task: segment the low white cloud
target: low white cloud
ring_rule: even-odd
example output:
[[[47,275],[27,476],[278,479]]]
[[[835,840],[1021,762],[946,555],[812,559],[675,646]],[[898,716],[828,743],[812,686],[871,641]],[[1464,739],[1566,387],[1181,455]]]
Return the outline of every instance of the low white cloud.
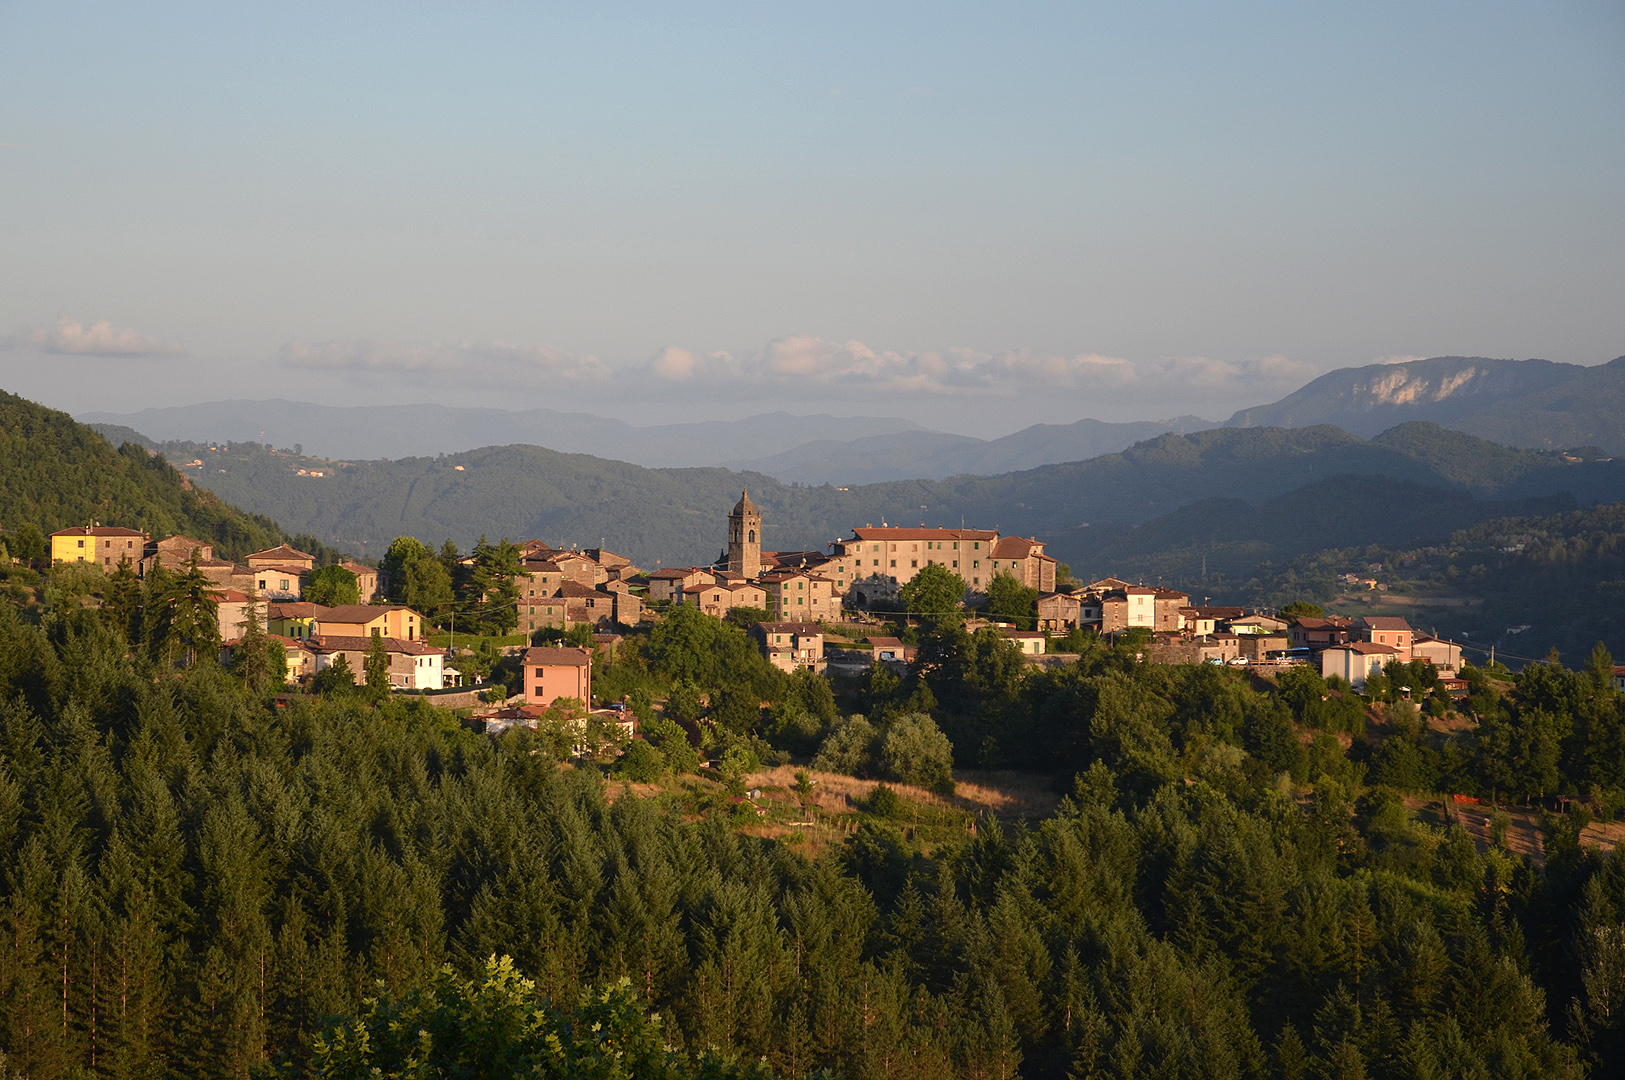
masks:
[[[1312,366],[1277,355],[1237,363],[1192,356],[1138,362],[1097,353],[1049,354],[1024,349],[993,353],[961,348],[917,353],[875,349],[859,341],[830,341],[805,334],[774,340],[754,354],[738,357],[725,353],[698,353],[676,346],[665,347],[648,362],[644,373],[660,380],[720,391],[748,392],[797,387],[823,394],[860,393],[915,393],[1006,397],[1038,391],[1081,392],[1136,388],[1153,392],[1160,383],[1208,390],[1275,389],[1282,385],[1296,385],[1316,374]]]
[[[177,356],[185,351],[178,346],[163,342],[133,330],[115,327],[105,320],[86,325],[62,315],[54,327],[37,326],[25,328],[8,338],[0,340],[7,347],[31,348],[51,354],[112,357]]]
[[[563,380],[573,384],[603,380],[608,371],[594,355],[578,356],[544,346],[521,346],[501,342],[448,344],[439,342],[415,343],[352,339],[312,343],[292,342],[279,349],[278,362],[289,368],[343,373],[417,375],[436,381],[455,381],[470,378],[492,379],[497,387],[506,383],[532,387],[542,382]]]

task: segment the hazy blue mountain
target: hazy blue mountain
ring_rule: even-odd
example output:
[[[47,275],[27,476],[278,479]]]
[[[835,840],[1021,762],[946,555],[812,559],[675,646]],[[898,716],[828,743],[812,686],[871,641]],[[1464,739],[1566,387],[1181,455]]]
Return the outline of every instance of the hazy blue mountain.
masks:
[[[728,461],[727,467],[761,472],[787,482],[847,485],[916,478],[941,479],[962,474],[991,475],[1063,462],[1083,460],[1124,450],[1136,442],[1169,432],[1182,433],[1216,427],[1215,423],[1196,417],[1182,417],[1167,421],[1115,423],[1086,419],[1067,425],[1038,424],[993,441],[924,430],[883,434],[847,441],[821,439],[769,457]]]
[[[642,427],[590,414],[538,409],[519,411],[434,405],[327,406],[282,400],[240,400],[151,409],[129,414],[94,412],[78,417],[84,423],[131,427],[157,442],[262,442],[285,449],[300,446],[306,454],[347,459],[388,459],[461,452],[486,446],[523,442],[567,453],[584,453],[651,466],[714,465],[731,459],[769,456],[821,437],[842,441],[916,429],[917,425],[901,418],[801,416],[780,412],[756,415],[737,420],[682,423]]]
[[[1367,442],[1336,427],[1221,429],[1158,436],[1117,454],[988,477],[893,481],[848,487],[791,485],[767,476],[715,468],[647,469],[634,464],[525,446],[489,447],[452,456],[334,464],[240,443],[211,452],[206,444],[164,444],[171,459],[203,461],[186,474],[229,499],[339,546],[375,552],[396,535],[410,534],[435,544],[449,536],[465,547],[481,534],[610,547],[644,566],[686,564],[714,558],[724,543],[724,517],[745,484],[763,511],[767,547],[779,549],[820,549],[855,525],[967,525],[1040,536],[1062,560],[1083,559],[1099,547],[1092,530],[1138,525],[1202,500],[1231,499],[1254,505],[1336,476],[1378,477],[1499,500],[1569,493],[1579,504],[1625,499],[1625,461],[1566,461],[1561,453],[1497,448],[1467,435],[1415,423]],[[1385,512],[1380,504],[1365,503],[1373,515]],[[322,478],[297,473],[323,470]]]
[[[1550,448],[1595,446],[1616,454],[1625,453],[1625,357],[1594,367],[1535,360],[1522,361],[1456,357],[1439,357],[1411,362],[1343,369],[1325,374],[1278,402],[1237,412],[1227,424],[1239,427],[1302,427],[1331,423],[1366,438],[1410,420],[1427,420],[1510,446]]]

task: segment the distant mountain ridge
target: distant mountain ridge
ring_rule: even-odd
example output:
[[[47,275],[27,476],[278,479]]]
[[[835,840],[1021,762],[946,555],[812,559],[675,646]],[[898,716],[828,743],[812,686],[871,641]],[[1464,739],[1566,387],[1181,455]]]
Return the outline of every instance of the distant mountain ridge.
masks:
[[[767,458],[726,461],[725,467],[765,473],[786,482],[864,484],[911,478],[939,480],[958,475],[992,475],[1119,452],[1140,441],[1171,432],[1178,434],[1214,428],[1217,424],[1192,415],[1165,421],[1112,423],[1087,418],[1067,425],[1037,424],[993,441],[931,431],[910,431],[877,435],[846,442],[822,439]]]
[[[1425,420],[1510,446],[1549,448],[1596,446],[1615,454],[1625,454],[1625,357],[1592,367],[1538,360],[1502,360],[1472,357],[1439,357],[1402,363],[1342,369],[1322,375],[1278,402],[1236,412],[1226,424],[1232,427],[1301,427],[1330,423],[1366,438],[1408,421]]]
[[[711,561],[725,542],[723,518],[745,484],[763,511],[766,544],[780,550],[821,549],[856,524],[967,525],[1041,537],[1063,561],[1085,558],[1099,547],[1093,529],[1138,525],[1207,498],[1260,503],[1317,482],[1343,476],[1379,477],[1496,500],[1527,499],[1566,493],[1579,505],[1625,500],[1625,461],[1569,461],[1557,453],[1504,448],[1430,424],[1405,424],[1368,442],[1330,425],[1304,429],[1226,428],[1160,436],[1115,454],[988,477],[958,476],[943,480],[907,480],[846,487],[789,485],[765,475],[714,468],[659,469],[528,446],[491,447],[447,457],[347,463],[337,467],[243,443],[211,452],[206,444],[165,444],[164,452],[183,460],[202,459],[194,478],[229,499],[274,516],[286,526],[353,550],[376,552],[399,534],[437,544],[448,536],[465,547],[479,536],[539,537],[551,542],[610,547],[646,567]],[[300,468],[327,473],[322,479],[297,474]]]
[[[229,401],[151,409],[129,414],[90,412],[80,417],[83,423],[137,430],[153,442],[262,442],[282,448],[301,446],[306,454],[350,460],[392,459],[462,452],[488,446],[525,443],[567,453],[583,453],[650,466],[706,466],[734,458],[770,456],[821,437],[843,441],[919,429],[917,424],[900,418],[872,417],[795,416],[785,412],[764,413],[735,420],[640,426],[587,413],[537,409],[519,411],[437,405],[328,406],[277,399],[262,401]]]
[[[330,406],[284,401],[229,401],[120,414],[95,411],[80,418],[119,439],[138,431],[150,442],[255,441],[345,460],[388,459],[463,452],[488,446],[525,444],[655,467],[712,467],[761,472],[788,483],[858,485],[909,479],[940,480],[959,475],[987,476],[1098,457],[1166,433],[1187,434],[1220,426],[1301,428],[1330,424],[1366,439],[1411,420],[1429,421],[1507,446],[1550,449],[1593,446],[1625,456],[1625,357],[1594,367],[1537,360],[1437,357],[1424,360],[1341,369],[1321,376],[1279,401],[1239,411],[1223,424],[1193,416],[1118,424],[1085,418],[1069,424],[1036,424],[992,441],[932,430],[905,419],[768,413],[733,420],[639,426],[586,413],[458,408],[440,405]]]

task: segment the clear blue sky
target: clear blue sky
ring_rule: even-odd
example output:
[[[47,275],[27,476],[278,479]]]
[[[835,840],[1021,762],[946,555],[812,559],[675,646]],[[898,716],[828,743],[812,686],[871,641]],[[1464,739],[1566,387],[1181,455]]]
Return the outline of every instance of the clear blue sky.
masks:
[[[1043,421],[1214,415],[1280,396],[1317,372],[1387,357],[1466,354],[1599,363],[1625,352],[1625,3],[977,5],[0,4],[0,335],[0,385],[76,411],[249,397],[577,406],[628,417],[736,415],[763,407],[900,415],[982,435]]]

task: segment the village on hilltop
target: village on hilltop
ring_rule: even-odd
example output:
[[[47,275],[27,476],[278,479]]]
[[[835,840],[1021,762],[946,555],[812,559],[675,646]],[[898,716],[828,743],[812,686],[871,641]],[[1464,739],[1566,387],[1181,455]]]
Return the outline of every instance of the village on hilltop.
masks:
[[[1108,577],[1090,582],[1073,582],[1037,538],[1004,535],[993,529],[862,526],[826,550],[764,551],[762,514],[745,491],[727,516],[727,550],[714,564],[643,571],[625,557],[601,548],[560,549],[535,539],[519,543],[514,621],[530,644],[505,647],[523,663],[523,692],[492,720],[524,719],[514,708],[540,709],[566,698],[592,703],[592,656],[636,627],[658,621],[673,605],[687,605],[718,620],[741,614],[761,654],[782,671],[853,675],[877,663],[902,668],[915,659],[915,647],[882,631],[889,617],[907,616],[903,599],[911,582],[934,566],[960,579],[967,629],[990,627],[1032,664],[1048,666],[1074,658],[1051,647],[1080,632],[1115,637],[1134,631],[1147,661],[1272,668],[1308,663],[1357,687],[1392,661],[1426,660],[1454,688],[1462,647],[1419,633],[1402,618],[1288,615],[1193,604],[1190,593]],[[431,618],[387,599],[390,587],[379,569],[350,561],[335,563],[354,584],[354,602],[323,605],[309,595],[317,558],[286,545],[248,555],[242,564],[215,558],[214,545],[179,535],[155,541],[140,530],[91,524],[50,534],[52,562],[90,562],[110,573],[122,564],[144,578],[156,566],[206,577],[226,659],[251,623],[278,640],[285,651],[289,684],[302,684],[341,661],[361,681],[367,652],[380,644],[387,654],[392,691],[444,692],[462,687],[453,614],[449,644],[430,645]],[[984,617],[974,609],[1003,576],[1036,596],[1029,618]],[[572,632],[585,644],[560,644],[561,634]],[[853,626],[874,626],[877,632],[854,637]]]

